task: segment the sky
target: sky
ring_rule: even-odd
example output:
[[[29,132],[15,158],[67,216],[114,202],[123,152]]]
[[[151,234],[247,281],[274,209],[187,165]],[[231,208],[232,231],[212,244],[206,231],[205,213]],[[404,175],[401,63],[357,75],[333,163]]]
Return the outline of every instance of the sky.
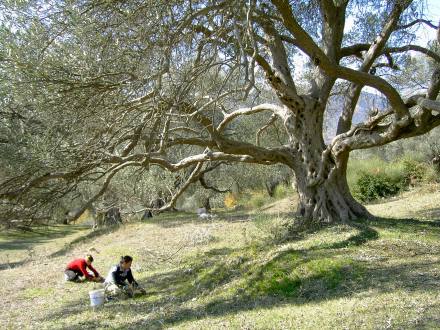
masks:
[[[437,25],[439,24],[440,16],[440,0],[427,0],[427,6],[426,13],[427,19],[432,21],[433,23]],[[421,40],[421,45],[425,46],[427,42],[427,41],[432,40],[436,38],[436,31],[433,29],[425,26],[419,30],[419,36]]]

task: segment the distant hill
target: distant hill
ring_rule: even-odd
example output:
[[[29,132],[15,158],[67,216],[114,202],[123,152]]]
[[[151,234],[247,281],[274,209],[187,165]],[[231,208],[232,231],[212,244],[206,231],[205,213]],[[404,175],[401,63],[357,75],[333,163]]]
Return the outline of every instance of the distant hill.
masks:
[[[353,124],[357,124],[366,120],[370,111],[374,108],[381,110],[385,109],[386,105],[386,100],[383,96],[367,92],[362,92],[355,111],[353,118]],[[324,122],[324,137],[326,141],[330,140],[335,136],[338,120],[341,115],[344,101],[344,95],[335,95],[330,98],[329,103],[325,117]]]

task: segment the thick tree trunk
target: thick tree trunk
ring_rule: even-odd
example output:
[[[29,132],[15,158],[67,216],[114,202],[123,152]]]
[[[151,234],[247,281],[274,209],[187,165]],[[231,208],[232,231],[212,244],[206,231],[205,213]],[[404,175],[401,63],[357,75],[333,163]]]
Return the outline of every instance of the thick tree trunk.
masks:
[[[353,198],[347,184],[346,173],[349,152],[341,150],[337,156],[329,152],[323,157],[323,151],[327,149],[322,137],[323,107],[316,99],[305,100],[304,109],[299,109],[292,110],[292,115],[285,121],[286,129],[290,134],[294,155],[291,167],[295,171],[296,184],[299,195],[298,215],[303,219],[305,225],[333,223],[340,222],[349,222],[359,218],[371,217],[366,208]]]
[[[349,190],[344,170],[339,168],[333,170],[332,175],[321,183],[314,186],[309,186],[305,180],[297,179],[297,186],[299,197],[298,214],[303,220],[305,224],[322,224],[342,222],[347,223],[359,218],[368,218],[371,216],[364,206],[362,205],[353,198]]]
[[[105,212],[98,212],[95,219],[95,223],[93,227],[96,228],[104,227],[117,226],[121,224],[122,224],[122,220],[119,208],[115,207],[114,207],[112,208],[111,208]]]

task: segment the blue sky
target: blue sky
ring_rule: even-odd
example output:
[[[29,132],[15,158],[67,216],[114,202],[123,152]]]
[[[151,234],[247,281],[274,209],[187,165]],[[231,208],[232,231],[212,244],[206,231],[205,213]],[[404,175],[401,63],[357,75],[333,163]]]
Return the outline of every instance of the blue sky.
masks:
[[[427,19],[432,20],[434,24],[438,25],[440,18],[440,0],[427,0],[427,8],[426,13]],[[419,36],[424,41],[420,43],[425,46],[428,40],[432,40],[436,38],[436,31],[431,28],[425,27],[421,29],[420,28]]]

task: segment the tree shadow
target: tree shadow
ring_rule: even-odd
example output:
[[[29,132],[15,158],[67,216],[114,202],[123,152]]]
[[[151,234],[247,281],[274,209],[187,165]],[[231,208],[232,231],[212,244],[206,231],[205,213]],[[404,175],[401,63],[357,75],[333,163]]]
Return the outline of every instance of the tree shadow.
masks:
[[[57,226],[48,226],[30,227],[25,230],[15,230],[4,233],[0,236],[4,236],[4,241],[0,243],[0,250],[22,250],[30,248],[38,244],[42,244],[54,239],[60,238],[86,229],[87,227],[78,225],[74,226],[68,225],[61,225]]]
[[[398,218],[400,219],[388,218],[377,217],[372,219],[366,220],[364,221],[365,225],[371,226],[376,228],[390,230],[398,231],[404,233],[410,233],[425,232],[428,230],[432,232],[440,232],[440,219],[424,220],[417,219],[413,218]]]
[[[0,242],[0,250],[6,254],[18,251],[28,252],[28,255],[19,261],[7,262],[0,264],[0,271],[2,270],[14,268],[24,265],[34,260],[34,247],[38,245],[47,243],[54,240],[71,235],[89,228],[79,225],[71,226],[59,225],[57,226],[38,226],[26,228],[24,231],[15,229],[2,234],[4,237],[4,241]]]
[[[311,250],[326,249],[340,249],[352,246],[359,246],[364,244],[371,240],[375,240],[379,238],[379,233],[374,229],[364,224],[360,223],[358,224],[355,223],[350,226],[357,229],[360,231],[356,234],[343,241],[334,243],[324,243],[311,248]]]
[[[378,218],[370,220],[364,220],[352,225],[357,229],[357,233],[346,239],[333,243],[318,243],[308,248],[302,249],[291,248],[271,253],[276,245],[261,244],[239,248],[216,248],[208,251],[178,269],[153,275],[139,280],[147,288],[148,298],[135,299],[127,305],[115,303],[103,306],[106,310],[123,312],[133,316],[143,314],[145,318],[128,323],[126,328],[164,327],[175,326],[183,322],[197,320],[206,317],[219,317],[237,313],[241,311],[271,308],[282,305],[300,305],[348,297],[373,289],[380,292],[391,292],[397,290],[431,292],[439,287],[439,278],[430,270],[440,266],[440,261],[406,261],[397,265],[355,259],[349,256],[349,248],[364,245],[379,238],[377,228],[390,228],[407,232],[422,230],[427,227],[435,230],[439,227],[437,221],[422,221],[414,219],[402,219],[401,223],[393,219]],[[48,316],[48,319],[62,317],[65,312],[63,308]],[[226,290],[227,294],[217,294],[215,299],[210,299],[214,290]],[[254,254],[270,256],[261,260],[254,260]],[[84,309],[71,310],[71,314],[83,313]],[[166,313],[153,313],[152,309],[157,310],[166,309]],[[104,326],[95,322],[95,326]]]
[[[214,218],[204,219],[200,219],[195,213],[190,215],[173,218],[169,216],[147,221],[143,223],[153,223],[158,225],[164,228],[173,228],[182,226],[188,224],[212,224],[220,221],[235,222],[247,222],[252,220],[253,216],[248,214],[230,215],[223,214],[219,215],[214,214]]]
[[[415,213],[416,216],[422,217],[426,219],[438,219],[434,221],[440,222],[440,207],[438,208],[434,208],[422,210]]]
[[[0,264],[0,271],[8,269],[12,269],[18,267],[19,267],[29,262],[31,260],[28,260],[24,259],[24,260],[17,262],[8,262]]]
[[[212,213],[213,217],[208,219],[200,219],[197,214],[185,212],[160,214],[160,215],[141,222],[146,223],[156,224],[164,228],[170,228],[179,227],[189,223],[196,224],[211,224],[219,221],[234,222],[245,222],[252,221],[255,217],[260,216],[258,213],[251,213],[247,210],[243,210],[238,212],[229,211],[215,212]],[[293,217],[296,215],[291,212],[278,212],[275,216],[284,217]],[[264,216],[270,217],[274,217],[276,214],[264,214]]]
[[[171,305],[176,306],[208,295],[217,288],[227,285],[244,276],[248,277],[245,286],[236,288],[236,297],[233,301],[225,300],[217,300],[193,311],[183,308],[165,319],[159,318],[150,320],[155,324],[165,323],[169,325],[179,320],[196,318],[202,309],[216,315],[223,313],[229,313],[235,310],[253,308],[255,303],[267,306],[281,303],[285,298],[294,296],[300,288],[306,286],[310,287],[318,282],[345,274],[350,274],[350,269],[337,265],[335,269],[324,269],[324,273],[320,272],[304,281],[300,282],[281,277],[273,281],[269,278],[274,270],[288,273],[289,269],[300,266],[316,259],[329,258],[334,255],[336,250],[355,244],[361,244],[377,237],[374,230],[362,227],[358,234],[342,242],[338,245],[328,245],[320,244],[309,249],[299,250],[291,249],[278,252],[264,263],[256,264],[252,257],[253,250],[257,249],[261,253],[265,253],[275,246],[264,244],[242,248],[215,248],[205,252],[202,256],[195,259],[178,269],[153,275],[138,281],[147,289],[149,298],[153,297],[151,304],[158,308],[166,308]],[[86,308],[67,307],[68,315],[81,313]],[[66,315],[66,309],[64,308],[48,317],[57,318]],[[103,308],[116,309],[122,307],[116,304],[111,304]],[[140,313],[146,313],[145,309],[140,309],[138,305],[133,309]],[[307,295],[307,290],[301,293],[301,297]],[[142,327],[143,323],[129,325]],[[71,306],[76,306],[79,302],[74,302]],[[220,307],[218,311],[214,306]],[[329,296],[321,299],[329,299]],[[134,312],[130,309],[129,314]],[[278,299],[279,294],[282,299]]]
[[[52,240],[60,238],[90,228],[87,226],[77,226],[67,226],[61,231],[51,231],[47,229],[33,230],[24,237],[19,234],[15,234],[18,239],[0,243],[0,249],[11,250],[21,250],[25,251],[27,250],[32,251],[32,248],[37,245],[46,243]],[[81,236],[67,243],[60,249],[48,255],[47,258],[52,258],[64,255],[73,249],[77,245],[82,244],[88,241],[104,235],[109,234],[120,228],[117,225],[112,227],[106,227],[94,230],[83,236]],[[0,264],[0,271],[2,270],[14,268],[24,265],[34,260],[34,258],[30,255],[25,258],[16,262],[7,262]],[[30,238],[29,235],[33,235]]]
[[[116,231],[121,227],[119,226],[107,226],[109,227],[105,227],[93,230],[86,235],[77,238],[68,243],[61,249],[49,255],[49,259],[50,258],[56,257],[64,255],[73,249],[76,245],[84,243],[90,240],[92,240],[104,235],[106,235],[112,233]]]

